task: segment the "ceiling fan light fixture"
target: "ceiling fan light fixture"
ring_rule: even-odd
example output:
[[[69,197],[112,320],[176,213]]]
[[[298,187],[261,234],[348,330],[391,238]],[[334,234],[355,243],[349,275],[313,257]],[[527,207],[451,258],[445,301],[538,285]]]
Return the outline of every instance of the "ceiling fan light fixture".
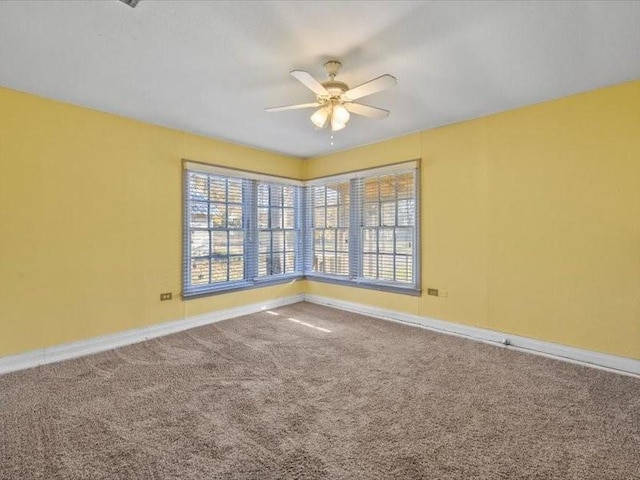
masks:
[[[329,107],[326,106],[319,109],[311,115],[310,119],[314,125],[318,128],[323,128],[328,120],[329,114]]]
[[[333,106],[332,117],[332,123],[345,124],[349,121],[350,117],[350,113],[342,104],[338,103]]]
[[[331,130],[334,131],[338,131],[343,129],[346,125],[346,123],[334,122],[333,120],[331,123]]]

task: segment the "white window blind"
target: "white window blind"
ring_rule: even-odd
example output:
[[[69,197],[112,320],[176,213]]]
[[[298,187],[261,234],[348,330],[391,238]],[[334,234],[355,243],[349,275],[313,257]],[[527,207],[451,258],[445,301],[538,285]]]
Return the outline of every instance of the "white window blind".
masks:
[[[189,283],[194,286],[240,281],[244,279],[246,253],[244,244],[243,223],[244,180],[196,173],[189,173],[188,181],[189,199],[189,237],[191,265]]]
[[[299,221],[297,221],[299,188],[289,185],[258,182],[257,187],[258,232],[259,238],[258,263],[258,277],[265,277],[281,274],[295,274],[299,269],[295,268],[299,250]]]
[[[362,265],[361,272],[362,278],[376,281],[395,282],[405,284],[415,284],[414,265],[416,237],[416,186],[415,171],[387,175],[368,177],[358,181],[358,193],[361,209],[361,249]]]
[[[300,231],[301,222],[299,217],[301,196],[300,182],[257,174],[186,162],[184,172],[184,188],[185,196],[183,293],[185,297],[238,288],[245,288],[258,283],[266,283],[302,274]]]
[[[306,196],[306,255],[305,274],[311,277],[383,288],[419,291],[418,252],[418,187],[417,162],[407,162],[402,164],[351,173],[308,182]]]
[[[349,244],[350,222],[350,182],[340,182],[308,187],[307,194],[310,207],[310,224],[313,231],[311,271],[320,273],[346,277],[349,277]]]

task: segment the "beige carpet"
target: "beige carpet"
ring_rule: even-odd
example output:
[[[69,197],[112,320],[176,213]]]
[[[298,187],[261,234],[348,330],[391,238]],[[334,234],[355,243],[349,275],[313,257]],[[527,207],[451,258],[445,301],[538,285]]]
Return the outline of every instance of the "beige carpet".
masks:
[[[49,479],[325,479],[640,479],[640,380],[305,303],[277,309],[278,316],[264,312],[76,360],[0,376],[0,478],[14,480]]]

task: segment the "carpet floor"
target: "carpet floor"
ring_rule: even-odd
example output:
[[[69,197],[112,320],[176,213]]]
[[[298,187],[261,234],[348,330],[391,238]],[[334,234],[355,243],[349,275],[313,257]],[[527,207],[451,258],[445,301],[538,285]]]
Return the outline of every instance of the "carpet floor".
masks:
[[[0,376],[0,478],[13,480],[190,479],[597,479],[640,479],[640,380],[316,305],[303,303],[229,320],[96,355]]]

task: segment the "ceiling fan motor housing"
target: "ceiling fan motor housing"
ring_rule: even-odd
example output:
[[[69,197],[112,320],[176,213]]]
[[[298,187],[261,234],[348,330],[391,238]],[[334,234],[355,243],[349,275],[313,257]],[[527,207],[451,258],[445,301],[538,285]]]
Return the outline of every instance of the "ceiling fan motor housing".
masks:
[[[317,98],[320,103],[325,102],[331,99],[336,99],[342,96],[349,88],[347,84],[343,82],[334,80],[333,79],[321,83],[329,93],[329,95],[318,95]]]

